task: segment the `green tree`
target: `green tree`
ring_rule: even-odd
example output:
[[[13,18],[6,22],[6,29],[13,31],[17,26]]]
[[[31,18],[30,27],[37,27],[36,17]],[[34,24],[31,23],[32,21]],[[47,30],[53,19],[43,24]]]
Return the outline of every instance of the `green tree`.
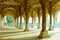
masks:
[[[11,23],[13,23],[13,18],[11,16],[7,16],[6,19],[8,24]]]

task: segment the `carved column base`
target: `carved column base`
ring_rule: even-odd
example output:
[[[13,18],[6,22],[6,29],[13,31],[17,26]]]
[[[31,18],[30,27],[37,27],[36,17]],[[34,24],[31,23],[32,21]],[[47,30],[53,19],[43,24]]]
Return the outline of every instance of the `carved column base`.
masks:
[[[19,29],[23,29],[21,26]]]
[[[42,39],[45,38],[49,38],[50,37],[48,33],[48,31],[41,31],[40,35],[37,37]]]
[[[54,28],[50,26],[48,30],[54,30]]]
[[[25,28],[24,31],[29,31],[29,28]]]

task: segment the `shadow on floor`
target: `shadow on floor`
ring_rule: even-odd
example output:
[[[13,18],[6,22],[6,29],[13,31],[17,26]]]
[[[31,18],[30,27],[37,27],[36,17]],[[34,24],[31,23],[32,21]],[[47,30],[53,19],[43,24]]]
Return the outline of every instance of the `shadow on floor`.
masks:
[[[7,32],[0,32],[0,35],[12,34],[15,33],[24,32],[22,31],[17,31],[9,32],[5,31]]]
[[[39,39],[35,36],[31,36],[33,37],[28,37],[20,38],[16,38],[12,39],[14,38],[10,39],[0,39],[1,40],[41,40],[43,39]]]
[[[0,32],[0,36],[1,38],[4,37],[15,36],[19,35],[30,34],[37,33],[35,32],[28,32],[20,31],[17,31],[13,32]],[[10,33],[12,35],[9,35]],[[6,35],[7,33],[8,35]],[[4,36],[1,36],[2,35]]]

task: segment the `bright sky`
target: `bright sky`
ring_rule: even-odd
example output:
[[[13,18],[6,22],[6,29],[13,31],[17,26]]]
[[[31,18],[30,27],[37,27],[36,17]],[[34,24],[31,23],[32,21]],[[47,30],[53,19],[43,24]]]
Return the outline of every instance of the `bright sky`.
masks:
[[[57,22],[58,21],[60,21],[60,12],[58,12]]]

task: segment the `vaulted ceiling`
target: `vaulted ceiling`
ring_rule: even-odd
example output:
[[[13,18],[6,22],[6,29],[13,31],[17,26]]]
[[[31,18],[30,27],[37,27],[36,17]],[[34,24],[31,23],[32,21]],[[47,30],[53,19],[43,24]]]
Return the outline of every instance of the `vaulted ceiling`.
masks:
[[[22,14],[21,15],[25,16],[25,15],[24,11],[27,10],[28,12],[29,18],[31,16],[32,18],[32,13],[34,17],[37,16],[38,16],[38,9],[40,9],[40,16],[42,14],[42,10],[41,5],[43,4],[47,6],[46,9],[47,7],[47,14],[49,9],[50,10],[52,7],[52,12],[55,12],[53,14],[58,10],[60,9],[60,0],[0,0],[0,12],[2,8],[3,10],[4,6],[6,8],[7,5],[8,6],[12,7],[10,6],[13,5],[13,8],[17,8],[19,6],[21,6],[21,12]],[[17,11],[19,9],[15,10]],[[14,10],[15,9],[13,9],[13,10]],[[34,12],[35,12],[35,13],[34,14]],[[6,6],[5,6],[5,5],[6,5]]]

